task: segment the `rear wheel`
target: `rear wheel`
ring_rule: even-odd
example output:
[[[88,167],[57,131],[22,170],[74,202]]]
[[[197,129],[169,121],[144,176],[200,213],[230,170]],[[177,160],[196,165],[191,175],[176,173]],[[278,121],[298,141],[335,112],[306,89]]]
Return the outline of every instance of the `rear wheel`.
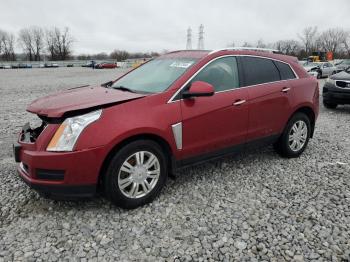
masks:
[[[311,131],[311,127],[310,120],[306,114],[298,112],[290,119],[285,128],[280,138],[274,145],[275,150],[283,157],[291,158],[298,157],[305,149],[308,143],[310,137]]]
[[[114,204],[123,208],[132,209],[150,202],[159,194],[166,181],[167,175],[167,160],[161,147],[156,142],[149,140],[137,140],[127,145],[117,152],[115,156],[112,159],[104,177],[104,187],[106,195]]]
[[[329,109],[335,109],[337,106],[337,104],[335,103],[328,102],[324,100],[323,103],[324,106]]]

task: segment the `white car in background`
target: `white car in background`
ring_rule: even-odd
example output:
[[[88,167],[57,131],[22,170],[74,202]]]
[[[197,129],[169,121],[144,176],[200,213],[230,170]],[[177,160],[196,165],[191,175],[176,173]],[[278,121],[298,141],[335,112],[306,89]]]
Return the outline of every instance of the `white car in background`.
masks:
[[[302,64],[302,65],[309,75],[316,77],[318,76],[318,64],[313,62],[305,62],[300,64]]]
[[[319,79],[324,77],[328,77],[336,73],[337,73],[337,67],[332,64],[333,63],[327,62],[307,62],[303,64],[304,69],[311,75]]]
[[[318,74],[317,78],[328,77],[332,75],[337,73],[337,67],[331,63],[329,62],[319,62],[320,66],[319,75]]]

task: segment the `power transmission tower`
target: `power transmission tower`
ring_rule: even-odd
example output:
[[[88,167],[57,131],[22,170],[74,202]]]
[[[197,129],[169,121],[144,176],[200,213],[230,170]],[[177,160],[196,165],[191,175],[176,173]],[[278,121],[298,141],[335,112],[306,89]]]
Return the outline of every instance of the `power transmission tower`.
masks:
[[[189,27],[187,31],[187,41],[186,48],[187,50],[191,50],[192,48],[192,29]]]
[[[200,50],[204,50],[204,27],[202,23],[199,28],[199,32],[198,45],[198,49]]]

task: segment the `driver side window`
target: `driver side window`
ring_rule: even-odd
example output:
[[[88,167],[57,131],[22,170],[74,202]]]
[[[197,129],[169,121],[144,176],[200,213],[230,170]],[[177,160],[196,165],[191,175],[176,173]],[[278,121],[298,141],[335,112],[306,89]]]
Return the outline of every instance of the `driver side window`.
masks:
[[[228,90],[240,87],[239,86],[239,78],[238,73],[237,62],[235,57],[224,57],[216,60],[212,62],[208,65],[193,78],[191,82],[200,81],[206,82],[212,84],[216,92]]]

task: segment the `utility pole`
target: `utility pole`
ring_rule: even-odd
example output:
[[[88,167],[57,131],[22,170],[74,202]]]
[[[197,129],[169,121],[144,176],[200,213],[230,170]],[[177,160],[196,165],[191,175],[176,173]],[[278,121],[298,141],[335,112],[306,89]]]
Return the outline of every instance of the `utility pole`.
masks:
[[[187,50],[191,50],[192,48],[192,30],[190,26],[187,31],[187,41],[186,48]]]
[[[198,45],[198,50],[204,50],[204,27],[202,23],[199,28],[199,32]]]

